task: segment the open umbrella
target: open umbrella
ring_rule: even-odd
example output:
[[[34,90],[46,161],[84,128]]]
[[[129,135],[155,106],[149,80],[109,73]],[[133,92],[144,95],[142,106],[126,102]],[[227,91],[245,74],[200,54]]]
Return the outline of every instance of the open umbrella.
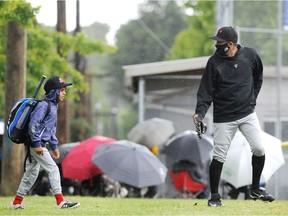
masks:
[[[172,121],[164,119],[158,118],[152,118],[150,119],[149,119],[139,123],[131,129],[127,136],[130,141],[137,143],[142,144],[148,147],[148,148],[152,148],[154,146],[162,147],[167,140],[175,133],[175,129]]]
[[[196,132],[191,130],[188,130],[176,135],[169,139],[165,145],[165,146],[162,152],[173,159],[177,161],[184,160],[189,161],[201,166],[202,167],[206,167],[207,163],[211,158],[211,152],[213,148],[213,140],[207,136],[203,136],[200,140]]]
[[[60,164],[70,151],[76,146],[80,144],[80,142],[74,142],[76,143],[71,143],[63,144],[59,145],[58,149],[60,153],[60,157],[56,159],[54,158],[53,158],[56,163],[56,164]],[[52,155],[52,150],[50,151],[51,153]]]
[[[102,170],[105,174],[114,179],[120,182],[139,188],[164,184],[167,172],[167,169],[163,163],[145,146],[138,144],[132,142],[127,140],[122,140],[114,143],[105,145],[99,146],[95,149],[95,152],[92,158],[93,163]]]
[[[63,177],[65,178],[77,180],[81,181],[87,179],[91,178],[94,176],[102,173],[102,171],[91,162],[91,159],[94,151],[96,147],[98,147],[104,144],[111,143],[116,141],[115,139],[106,137],[99,136],[95,136],[91,138],[80,142],[80,144],[73,148],[63,160],[62,163],[62,167]]]
[[[237,132],[234,137],[232,141],[231,145],[227,154],[226,160],[223,167],[221,178],[231,184],[236,188],[252,184],[252,155],[248,141],[244,137],[241,132]],[[281,146],[281,141],[278,139],[262,131],[262,139],[265,150],[265,163],[261,177],[261,182],[266,183],[272,176],[285,162]]]

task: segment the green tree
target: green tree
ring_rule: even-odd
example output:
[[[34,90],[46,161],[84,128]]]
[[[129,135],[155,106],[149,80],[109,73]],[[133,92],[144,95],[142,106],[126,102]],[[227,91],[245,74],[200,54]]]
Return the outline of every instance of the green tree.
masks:
[[[131,21],[126,25],[122,26],[116,34],[118,51],[113,55],[112,62],[115,65],[136,64],[140,63],[153,62],[164,60],[177,34],[181,31],[186,28],[184,17],[181,8],[177,5],[175,1],[148,1],[147,4],[140,8],[139,17],[141,18]]]
[[[177,1],[149,1],[141,7],[139,11],[139,18],[128,22],[119,29],[116,35],[116,43],[117,49],[116,53],[110,56],[109,63],[105,70],[111,75],[111,79],[106,81],[106,85],[110,87],[109,94],[110,101],[108,102],[108,106],[122,108],[118,109],[122,118],[127,119],[135,115],[134,122],[126,123],[125,127],[119,120],[118,124],[118,128],[131,128],[132,125],[126,126],[129,124],[134,124],[138,116],[124,110],[132,110],[124,99],[124,86],[122,66],[126,65],[153,62],[161,61],[165,59],[166,55],[168,54],[176,36],[179,32],[186,28],[185,19],[184,21],[185,16],[182,11],[180,6],[178,6]],[[128,133],[122,130],[122,138]]]
[[[208,36],[214,34],[215,28],[214,20],[215,6],[215,1],[186,1],[185,6],[186,10],[192,12],[192,15],[188,16],[186,20],[188,24],[188,28],[178,34],[169,54],[166,59],[181,59],[201,56],[210,55],[213,51],[213,42],[209,40]]]
[[[25,1],[16,1],[10,2],[4,1],[0,1],[0,26],[1,30],[0,35],[0,93],[0,118],[4,118],[5,104],[5,97],[4,93],[5,85],[5,79],[6,61],[7,39],[8,30],[7,29],[9,22],[15,22],[23,26],[31,26],[33,21],[32,17],[33,18],[38,9],[36,8],[34,9],[29,6],[31,5],[23,2]]]
[[[241,1],[235,1],[233,6],[234,10],[234,25],[241,28],[242,27],[249,28],[252,30],[244,31],[240,31],[240,43],[246,46],[250,46],[256,49],[260,54],[264,63],[271,65],[276,64],[277,58],[277,46],[278,34],[265,32],[265,30],[278,30],[278,1],[250,1],[249,3]],[[283,35],[283,59],[288,56],[288,40],[287,33]],[[283,61],[283,65],[287,65],[287,61]],[[285,4],[282,0],[281,4]],[[257,30],[262,29],[258,33]],[[283,11],[284,5],[283,5],[282,9]],[[261,31],[264,29],[264,32]]]
[[[121,27],[116,34],[116,40],[117,52],[110,56],[110,63],[107,69],[113,76],[115,80],[112,86],[116,87],[111,91],[122,93],[123,82],[118,81],[123,79],[123,76],[121,66],[126,65],[153,62],[162,61],[169,52],[171,46],[177,34],[181,31],[186,28],[186,26],[181,8],[177,5],[175,1],[148,1],[140,10],[140,18],[129,22]]]
[[[36,24],[33,17],[33,23],[30,19],[29,23],[32,24],[24,27],[28,29],[27,42],[27,65],[26,94],[31,96],[36,88],[40,78],[44,73],[48,78],[55,75],[64,76],[66,72],[67,72],[74,84],[74,88],[69,89],[68,99],[73,100],[78,100],[77,96],[79,92],[85,92],[89,91],[89,87],[85,81],[83,76],[78,72],[68,60],[58,55],[56,47],[59,42],[61,45],[61,53],[68,55],[71,51],[76,51],[84,55],[95,53],[95,52],[101,54],[114,52],[115,48],[106,44],[104,41],[98,40],[93,40],[83,33],[79,33],[73,36],[53,31],[49,28],[43,28]],[[2,30],[0,33],[0,98],[0,118],[4,118],[4,113],[3,111],[5,106],[4,93],[4,73],[6,66],[6,57],[7,25],[8,19],[0,19],[0,26]],[[0,1],[0,16],[2,17],[9,12],[11,17],[13,17],[10,9],[12,3],[18,3],[21,1],[11,1],[13,2]],[[41,90],[40,95],[45,93]],[[14,13],[18,13],[16,10]]]
[[[72,36],[42,28],[35,22],[35,14],[38,9],[32,8],[30,4],[20,0],[18,1],[0,1],[0,25],[1,29],[0,36],[0,101],[0,117],[7,119],[8,111],[5,118],[3,110],[10,110],[16,99],[10,94],[9,89],[19,87],[20,91],[23,91],[23,97],[25,94],[25,87],[21,88],[23,82],[26,87],[26,92],[28,96],[32,96],[42,74],[49,76],[58,75],[63,77],[67,73],[75,87],[69,91],[68,98],[76,100],[78,94],[72,94],[74,93],[89,91],[83,76],[76,70],[72,66],[67,59],[63,58],[57,51],[57,45],[61,45],[58,51],[65,56],[72,51],[76,51],[82,54],[87,54],[95,52],[101,53],[108,52],[114,49],[103,42],[89,39],[83,34],[79,34]],[[8,59],[6,58],[11,58],[12,53],[5,55],[8,50],[6,46],[7,42],[16,34],[7,38],[7,26],[14,27],[10,24],[16,24],[16,28],[10,28],[17,33],[17,29],[22,29],[27,31],[27,56],[26,61],[27,73],[26,80],[21,75],[19,83],[14,80],[12,74],[8,74],[9,70]],[[3,147],[3,152],[2,164],[4,168],[10,168],[5,164],[10,164],[13,170],[17,170],[15,167],[23,168],[23,161],[19,162],[22,154],[14,154],[15,145],[8,141],[4,140]],[[16,178],[15,174],[8,175],[8,173],[12,173],[11,169],[7,170],[3,169],[2,182],[9,182],[9,184],[5,184],[5,191],[3,188],[4,183],[1,185],[2,193],[13,195],[15,191],[15,186],[19,181],[19,174]],[[7,77],[6,83],[12,83],[16,86],[5,85],[4,77]],[[14,60],[17,61],[18,56],[13,56]],[[39,95],[44,93],[42,89]],[[6,99],[3,93],[6,92]],[[25,57],[23,53],[21,58]],[[15,156],[15,158],[10,157]]]

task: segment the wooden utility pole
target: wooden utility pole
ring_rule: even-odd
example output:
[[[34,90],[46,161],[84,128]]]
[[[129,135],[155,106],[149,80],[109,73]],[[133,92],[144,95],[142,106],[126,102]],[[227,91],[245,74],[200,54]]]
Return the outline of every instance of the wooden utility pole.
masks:
[[[59,144],[67,143],[69,135],[69,130],[67,120],[67,114],[68,116],[67,107],[67,101],[64,101],[59,104],[58,116],[58,120],[57,135],[59,142]],[[57,31],[66,34],[66,1],[64,0],[57,0]],[[62,54],[61,51],[61,45],[58,44],[57,51],[58,49],[58,54],[63,58],[68,58]]]
[[[91,107],[90,93],[80,93],[79,98],[81,99],[74,105],[78,107],[75,111],[74,117],[75,119],[80,118],[84,119],[86,121],[92,126]],[[75,69],[79,71],[85,78],[86,82],[87,82],[91,85],[91,79],[87,78],[86,68],[87,66],[87,60],[84,56],[77,52],[75,52],[74,57],[74,64]],[[74,35],[75,35],[80,32],[81,32],[80,19],[80,1],[78,0],[76,2],[76,27],[74,31]],[[86,139],[90,137],[90,135],[89,131],[85,130],[79,130],[77,134],[78,135],[77,140],[81,140]],[[77,127],[80,128],[82,127]]]
[[[26,36],[27,38],[26,30],[21,27],[18,23],[14,22],[9,22],[8,24],[7,47],[7,51],[6,55],[7,59],[7,63],[5,79],[5,122],[6,124],[12,107],[15,102],[21,98],[25,97],[26,93]],[[15,195],[15,192],[22,177],[23,172],[24,154],[24,145],[15,144],[5,136],[4,137],[2,157],[2,164],[1,195],[8,196]]]

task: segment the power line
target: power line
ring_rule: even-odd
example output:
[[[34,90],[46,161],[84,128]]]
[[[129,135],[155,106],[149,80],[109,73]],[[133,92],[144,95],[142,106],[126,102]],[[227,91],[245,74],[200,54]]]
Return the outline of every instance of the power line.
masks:
[[[170,53],[170,49],[155,33],[140,19],[135,20],[140,24],[145,31],[157,42],[158,42],[158,43],[165,51]]]

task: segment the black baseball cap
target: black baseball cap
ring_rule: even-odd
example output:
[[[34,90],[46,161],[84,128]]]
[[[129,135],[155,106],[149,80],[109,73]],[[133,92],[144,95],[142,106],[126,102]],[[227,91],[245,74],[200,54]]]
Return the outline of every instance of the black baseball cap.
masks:
[[[52,89],[58,89],[63,87],[67,87],[68,86],[73,85],[73,83],[65,83],[63,79],[57,76],[53,77],[47,80],[44,86],[44,89],[47,95]]]
[[[229,26],[225,27],[220,28],[215,36],[210,36],[209,38],[214,40],[222,42],[226,41],[230,41],[234,43],[237,43],[238,39],[238,36],[236,32],[233,27]]]

